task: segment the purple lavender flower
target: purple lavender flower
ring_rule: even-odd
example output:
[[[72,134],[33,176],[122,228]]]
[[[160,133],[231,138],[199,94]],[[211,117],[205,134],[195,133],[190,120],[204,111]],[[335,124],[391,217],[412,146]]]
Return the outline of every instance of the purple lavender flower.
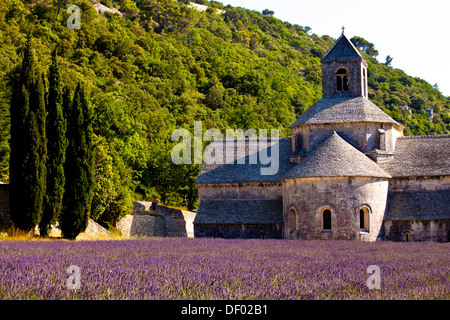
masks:
[[[383,242],[369,243],[345,241],[334,242],[314,241],[196,239],[159,239],[110,241],[6,241],[0,242],[0,299],[131,299],[135,300],[148,299],[178,300],[183,299],[231,300],[238,299],[248,300],[259,299],[279,300],[284,299],[450,299],[450,271],[449,244],[429,243],[397,243]],[[380,268],[380,290],[371,290],[366,286],[367,268],[373,264]],[[67,282],[70,275],[65,271],[72,265],[80,267],[80,289],[68,288]]]

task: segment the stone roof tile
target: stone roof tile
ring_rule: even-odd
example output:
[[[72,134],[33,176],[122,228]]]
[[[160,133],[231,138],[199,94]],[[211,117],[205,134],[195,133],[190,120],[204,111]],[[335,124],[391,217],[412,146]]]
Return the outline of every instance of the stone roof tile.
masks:
[[[380,166],[347,142],[335,132],[315,149],[310,152],[308,156],[301,160],[300,164],[297,165],[281,178],[283,179],[315,177],[367,177],[390,178],[390,175],[381,169]]]
[[[283,205],[282,200],[203,200],[200,203],[194,223],[195,224],[278,224],[283,223]]]
[[[343,34],[335,41],[335,42],[332,46],[322,58],[321,61],[323,62],[346,61],[360,61],[364,60],[364,59],[358,50],[348,38]]]
[[[445,219],[450,219],[450,214],[448,210],[450,206],[450,192],[447,190],[439,190],[435,191],[413,191],[393,192],[389,192],[386,214],[384,220],[422,220]]]
[[[257,139],[216,140],[209,146],[213,146],[208,150],[213,150],[217,146],[223,145],[223,154],[225,158],[227,146],[231,149],[234,142],[234,161],[229,161],[224,164],[208,164],[204,162],[197,179],[196,184],[212,184],[235,183],[267,183],[278,182],[283,175],[294,166],[289,162],[292,149],[291,138],[282,138],[278,140],[270,140],[270,145],[262,143],[258,143]],[[258,157],[257,164],[250,164],[250,154],[252,150],[261,151],[267,151],[268,156],[271,157],[274,144],[278,144],[279,152],[279,171],[274,175],[261,175],[261,168],[270,167],[270,164],[264,166]],[[245,147],[245,164],[238,164],[238,159],[243,159],[239,156],[238,151],[240,147]]]
[[[304,112],[294,124],[289,127],[293,127],[310,124],[337,123],[360,122],[368,122],[391,123],[397,124],[398,126],[402,126],[394,120],[379,108],[379,107],[369,100],[363,97],[324,97]]]
[[[397,139],[393,160],[389,162],[380,165],[394,177],[407,177],[430,176],[450,176],[450,135],[434,135],[426,136],[402,137]]]

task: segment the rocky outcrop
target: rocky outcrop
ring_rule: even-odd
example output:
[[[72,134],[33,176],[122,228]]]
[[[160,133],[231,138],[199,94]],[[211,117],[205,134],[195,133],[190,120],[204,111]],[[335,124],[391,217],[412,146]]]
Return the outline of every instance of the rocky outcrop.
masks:
[[[194,212],[175,209],[159,205],[155,202],[145,202],[137,201],[133,203],[133,208],[134,214],[128,215],[116,223],[116,226],[121,232],[123,236],[130,237],[194,237],[193,223],[196,213]]]

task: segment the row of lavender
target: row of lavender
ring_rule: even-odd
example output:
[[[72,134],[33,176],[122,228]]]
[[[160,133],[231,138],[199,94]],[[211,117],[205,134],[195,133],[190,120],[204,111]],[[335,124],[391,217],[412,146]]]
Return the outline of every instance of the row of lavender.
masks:
[[[426,243],[388,243],[258,240],[172,239],[153,239],[149,240],[105,241],[36,241],[0,242],[0,299],[258,299],[450,299],[450,244]],[[366,282],[370,275],[366,271],[371,264],[379,267],[380,289],[369,289]],[[76,266],[77,274],[66,272],[70,266]],[[74,279],[79,281],[78,286],[70,286]]]

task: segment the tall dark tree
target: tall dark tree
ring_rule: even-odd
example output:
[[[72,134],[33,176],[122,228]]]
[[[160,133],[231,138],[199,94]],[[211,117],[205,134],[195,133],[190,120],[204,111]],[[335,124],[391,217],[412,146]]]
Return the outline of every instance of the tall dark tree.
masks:
[[[63,209],[60,220],[60,225],[63,237],[69,239],[74,239],[82,232],[86,229],[90,212],[93,195],[94,178],[93,155],[93,138],[91,114],[90,106],[86,97],[85,91],[81,84],[78,84],[74,96],[73,101],[69,108],[65,111],[67,122],[67,129],[66,134],[68,141],[68,145],[66,153],[66,160],[64,169],[66,180],[64,197],[63,198]]]
[[[40,235],[46,237],[49,233],[51,225],[55,223],[62,210],[62,202],[64,191],[65,178],[64,171],[65,154],[67,145],[66,133],[66,123],[63,114],[63,93],[61,83],[59,68],[56,57],[56,50],[52,55],[52,62],[49,72],[49,86],[48,95],[46,132],[47,140],[47,153],[48,157],[47,164],[47,182],[42,219],[39,225]],[[66,97],[66,100],[70,97]]]
[[[21,69],[16,76],[13,87],[10,112],[11,116],[11,136],[10,175],[10,208],[11,218],[16,226],[24,230],[31,230],[40,222],[42,214],[43,199],[46,187],[46,147],[45,124],[46,120],[45,91],[43,77],[39,73],[30,37],[28,39],[24,53]]]
[[[393,59],[389,54],[386,58],[385,63],[386,66],[391,66],[391,64]]]

